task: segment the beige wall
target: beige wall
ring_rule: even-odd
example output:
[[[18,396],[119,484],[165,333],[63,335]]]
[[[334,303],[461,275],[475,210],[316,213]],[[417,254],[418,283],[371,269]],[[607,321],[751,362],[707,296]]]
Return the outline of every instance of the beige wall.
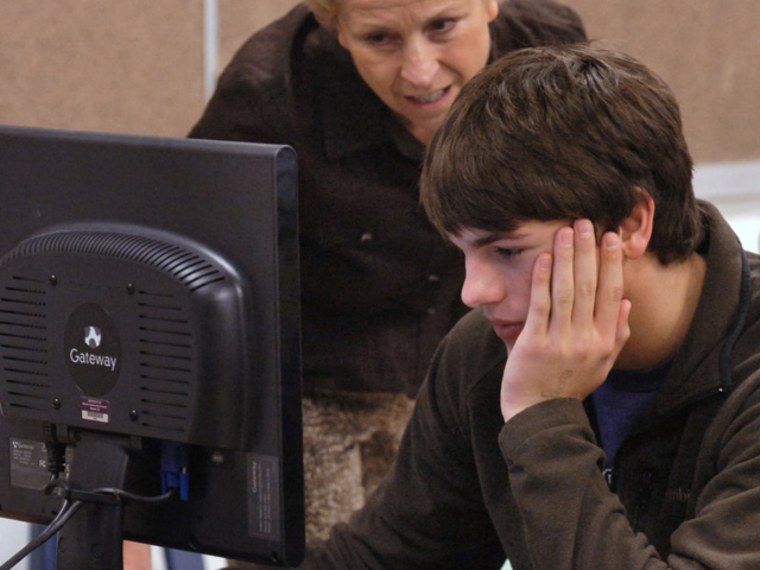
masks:
[[[202,5],[200,0],[38,0],[31,1],[4,0],[0,18],[0,123],[62,128],[167,135],[184,134],[190,121],[202,109]]]
[[[251,35],[252,31],[282,15],[299,2],[294,0],[220,0],[219,9],[219,64],[221,70],[241,44]]]
[[[5,0],[0,23],[0,123],[176,136],[184,135],[203,110],[203,0],[36,0],[32,2]],[[687,137],[697,161],[760,160],[760,118],[756,101],[760,99],[760,36],[755,29],[760,20],[760,2],[753,0],[565,0],[583,16],[590,36],[622,47],[655,69],[670,83],[681,101]],[[250,32],[286,11],[295,0],[219,0],[219,61],[220,69]]]
[[[564,0],[582,15],[590,37],[612,43],[639,58],[662,76],[674,90],[681,104],[686,135],[695,158],[704,161],[760,159],[760,35],[757,30],[760,20],[760,1],[749,0]]]

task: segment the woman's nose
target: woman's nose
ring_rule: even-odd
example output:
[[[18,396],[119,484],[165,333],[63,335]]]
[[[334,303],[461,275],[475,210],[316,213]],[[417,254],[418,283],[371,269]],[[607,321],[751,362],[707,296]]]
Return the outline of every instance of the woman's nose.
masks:
[[[414,86],[424,88],[432,85],[438,66],[435,47],[424,39],[410,40],[404,50],[401,71],[401,76],[405,81]]]

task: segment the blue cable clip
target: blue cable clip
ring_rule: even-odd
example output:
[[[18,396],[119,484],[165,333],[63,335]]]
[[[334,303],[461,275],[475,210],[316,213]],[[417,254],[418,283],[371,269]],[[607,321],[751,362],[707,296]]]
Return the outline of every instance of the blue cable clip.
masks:
[[[161,473],[162,493],[166,493],[172,490],[178,490],[180,500],[185,501],[189,500],[188,446],[175,442],[161,441]]]

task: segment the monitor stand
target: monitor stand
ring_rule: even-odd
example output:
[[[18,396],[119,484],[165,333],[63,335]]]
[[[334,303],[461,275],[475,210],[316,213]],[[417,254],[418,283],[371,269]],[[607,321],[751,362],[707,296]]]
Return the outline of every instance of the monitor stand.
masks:
[[[66,491],[71,501],[82,501],[82,506],[59,531],[57,557],[57,569],[62,570],[79,570],[86,568],[93,570],[123,570],[123,503],[120,497],[104,491],[110,489],[123,489],[132,455],[140,449],[140,439],[106,435],[82,431],[75,434],[77,442],[73,451],[73,459],[70,463]]]

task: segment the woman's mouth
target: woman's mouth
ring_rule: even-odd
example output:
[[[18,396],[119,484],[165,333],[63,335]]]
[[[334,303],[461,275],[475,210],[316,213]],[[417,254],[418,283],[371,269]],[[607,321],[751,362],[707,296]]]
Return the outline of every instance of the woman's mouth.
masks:
[[[410,95],[406,96],[407,99],[416,104],[421,105],[426,105],[437,102],[444,97],[447,92],[448,92],[449,88],[446,88],[437,90],[428,94],[422,95]]]

